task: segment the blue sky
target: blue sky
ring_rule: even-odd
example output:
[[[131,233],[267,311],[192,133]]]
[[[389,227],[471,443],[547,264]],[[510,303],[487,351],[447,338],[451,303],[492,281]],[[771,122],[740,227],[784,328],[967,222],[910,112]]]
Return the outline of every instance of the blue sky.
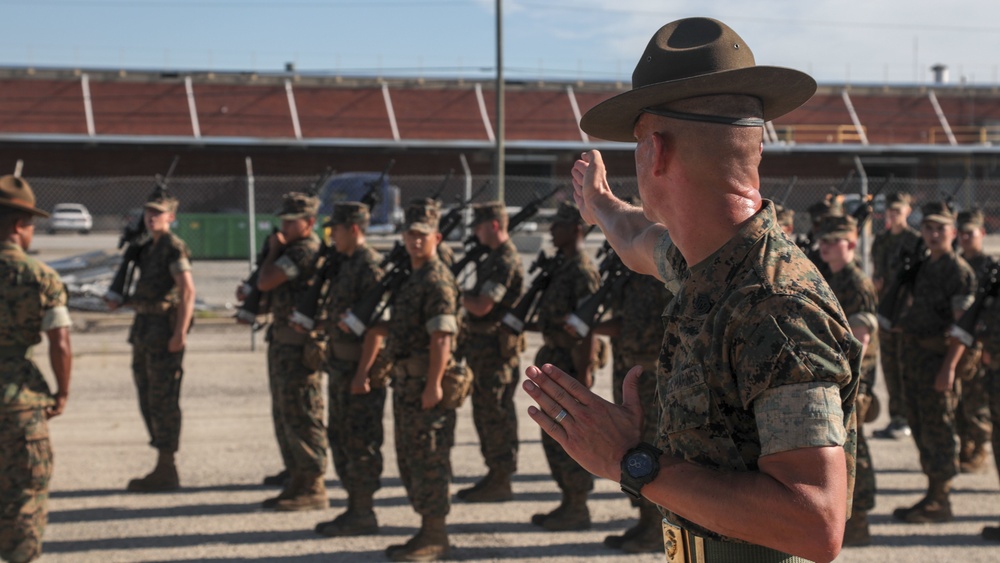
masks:
[[[477,78],[491,76],[495,67],[494,0],[0,0],[6,24],[0,38],[0,65],[16,66],[237,71],[280,71],[291,61],[302,72]],[[753,49],[758,63],[795,67],[827,83],[929,83],[932,64],[948,65],[952,82],[1000,85],[1000,3],[995,0],[699,0],[504,0],[504,64],[508,77],[556,80],[628,80],[637,58],[655,29],[670,20],[696,15],[715,17],[731,25]]]

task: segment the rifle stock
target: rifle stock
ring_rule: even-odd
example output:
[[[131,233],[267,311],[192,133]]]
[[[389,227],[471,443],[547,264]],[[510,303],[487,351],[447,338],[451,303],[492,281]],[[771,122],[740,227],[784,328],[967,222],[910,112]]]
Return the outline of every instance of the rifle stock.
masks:
[[[557,254],[551,257],[545,256],[544,251],[540,251],[538,256],[529,269],[529,273],[541,270],[533,280],[531,285],[510,311],[505,314],[501,321],[501,325],[515,334],[521,334],[534,315],[536,304],[547,289],[551,281],[552,274],[563,262],[562,254]]]
[[[985,308],[989,298],[995,298],[1000,291],[1000,284],[998,280],[1000,276],[1000,263],[991,259],[987,265],[986,271],[977,291],[976,299],[972,305],[949,330],[949,335],[956,338],[967,347],[972,347],[975,341],[976,328],[980,316]]]
[[[913,252],[904,252],[903,259],[903,266],[879,303],[877,316],[880,327],[885,330],[890,330],[895,324],[901,311],[899,305],[904,296],[903,292],[911,289],[924,259],[925,259],[926,249],[922,239],[918,239],[917,246]]]
[[[584,300],[567,318],[567,324],[573,327],[579,336],[586,337],[604,314],[607,309],[611,297],[619,293],[632,274],[631,270],[625,267],[619,256],[611,249],[610,244],[605,243],[604,252],[607,256],[602,262],[600,270],[603,278],[600,288],[593,294]]]
[[[235,315],[238,322],[250,325],[255,331],[261,327],[256,320],[260,313],[260,303],[262,294],[257,285],[260,269],[270,249],[270,237],[268,237],[262,246],[255,260],[255,268],[244,282],[244,293],[245,297]],[[271,234],[277,233],[278,229],[274,227]]]

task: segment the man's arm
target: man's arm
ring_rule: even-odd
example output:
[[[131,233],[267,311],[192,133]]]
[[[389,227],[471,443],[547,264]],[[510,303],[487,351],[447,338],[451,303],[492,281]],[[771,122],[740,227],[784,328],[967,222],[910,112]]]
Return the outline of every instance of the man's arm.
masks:
[[[369,374],[378,354],[382,347],[387,331],[386,325],[382,324],[376,324],[368,329],[365,333],[362,342],[362,349],[357,368],[352,380],[351,389],[351,394],[366,394],[370,392],[370,378]]]
[[[452,334],[447,332],[436,331],[431,335],[429,351],[429,364],[426,383],[422,398],[422,408],[426,410],[435,407],[443,398],[442,382],[444,373],[450,358]]]
[[[657,478],[641,490],[646,498],[691,521],[724,535],[745,540],[817,561],[831,561],[839,553],[846,517],[846,465],[843,448],[831,446],[803,448],[760,457],[759,471],[741,473],[718,471],[665,455]],[[522,387],[539,405],[528,409],[531,418],[588,471],[616,482],[620,480],[620,460],[628,449],[640,441],[642,410],[639,400],[638,379],[643,371],[638,366],[630,371],[623,385],[623,404],[618,406],[606,401],[554,366],[546,365],[540,369],[532,365],[526,371],[528,379]],[[553,419],[564,408],[569,414],[558,424]]]
[[[179,291],[179,302],[176,321],[174,327],[174,332],[168,344],[168,350],[172,352],[178,352],[184,349],[186,345],[186,336],[192,319],[195,299],[195,289],[192,275],[190,270],[185,270],[174,275],[174,279]]]
[[[575,163],[572,170],[574,197],[584,220],[591,224],[597,224],[627,267],[638,273],[654,276],[664,281],[655,264],[655,248],[666,228],[662,225],[654,223],[645,217],[641,208],[631,206],[614,195],[607,181],[607,174],[600,152],[593,150],[584,153]]]
[[[483,317],[490,313],[496,304],[491,296],[487,295],[475,295],[468,293],[462,294],[462,304],[464,308],[477,317]]]
[[[271,235],[269,242],[268,252],[264,260],[259,269],[257,283],[258,289],[263,292],[270,291],[289,280],[285,271],[274,263],[281,255],[285,248],[285,240],[282,233],[278,232]]]
[[[72,358],[69,327],[52,328],[45,333],[49,344],[49,359],[57,385],[57,391],[55,395],[55,405],[48,407],[45,414],[47,418],[52,418],[62,413],[68,398],[72,365]]]

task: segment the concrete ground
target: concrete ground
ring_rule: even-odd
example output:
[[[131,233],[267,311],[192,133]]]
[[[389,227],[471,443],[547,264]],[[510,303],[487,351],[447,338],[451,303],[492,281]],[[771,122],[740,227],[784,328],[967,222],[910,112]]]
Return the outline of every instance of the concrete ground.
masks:
[[[123,492],[127,481],[150,470],[155,460],[139,414],[129,370],[128,316],[81,312],[74,317],[80,329],[73,334],[74,377],[68,410],[50,424],[55,456],[55,474],[51,485],[50,524],[46,532],[43,562],[158,561],[382,561],[385,546],[405,541],[419,526],[399,481],[392,436],[392,416],[386,416],[386,471],[375,504],[382,530],[376,537],[331,539],[313,534],[312,527],[344,510],[345,496],[331,469],[328,474],[329,510],[289,514],[261,511],[258,503],[278,490],[259,485],[261,478],[280,468],[271,422],[262,342],[252,352],[247,330],[224,319],[200,319],[190,338],[182,398],[184,419],[179,466],[183,489],[171,494],[137,495]],[[663,554],[623,555],[602,546],[602,538],[631,526],[635,513],[615,483],[598,479],[590,503],[594,526],[587,532],[549,533],[529,524],[531,514],[552,509],[560,495],[547,470],[537,428],[524,411],[532,401],[521,391],[517,395],[522,447],[514,501],[495,505],[453,504],[448,521],[455,560],[573,561],[594,557],[609,561],[663,561]],[[880,491],[872,518],[873,546],[844,550],[838,562],[995,561],[1000,557],[1000,546],[979,539],[980,528],[1000,521],[1000,498],[995,467],[983,474],[957,477],[953,499],[956,521],[940,525],[905,525],[892,522],[892,509],[911,504],[922,496],[925,484],[912,440],[871,440]],[[459,412],[456,446],[452,453],[455,481],[451,490],[472,484],[484,471],[468,403]],[[61,258],[74,244],[93,246],[85,237],[39,237],[35,239],[40,259]],[[606,368],[597,377],[596,391],[610,398],[610,374]],[[217,292],[230,294],[237,280],[219,278]],[[533,337],[522,360],[525,366],[541,342]],[[47,373],[43,344],[34,354]],[[200,290],[213,284],[195,276]],[[885,426],[885,413],[869,429]],[[884,384],[876,388],[886,405]]]

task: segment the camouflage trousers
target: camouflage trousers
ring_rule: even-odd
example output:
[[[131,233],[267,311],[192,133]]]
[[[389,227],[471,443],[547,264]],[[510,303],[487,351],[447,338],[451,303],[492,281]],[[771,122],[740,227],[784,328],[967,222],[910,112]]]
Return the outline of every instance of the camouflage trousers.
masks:
[[[923,346],[912,335],[904,335],[902,344],[906,351],[903,387],[907,403],[908,422],[919,451],[922,470],[930,478],[944,480],[952,479],[958,472],[957,442],[955,435],[955,409],[957,401],[955,392],[950,390],[944,393],[937,392],[934,388],[935,377],[944,359],[944,354],[929,350]]]
[[[513,399],[518,383],[520,370],[517,358],[503,358],[499,353],[496,334],[472,334],[467,337],[465,358],[474,375],[471,401],[474,424],[480,440],[480,449],[489,470],[511,473],[517,470],[517,454],[519,446],[516,411]]]
[[[987,386],[987,373],[985,367],[980,366],[974,375],[969,379],[961,381],[961,392],[956,414],[956,424],[961,446],[972,445],[978,447],[990,443],[992,432],[992,419],[990,414],[989,397]]]
[[[876,477],[868,444],[864,434],[864,421],[872,402],[876,366],[873,364],[862,367],[863,371],[856,401],[857,425],[857,443],[855,461],[855,479],[853,497],[853,511],[870,511],[875,507],[876,484]]]
[[[542,445],[553,477],[560,489],[565,493],[584,493],[593,490],[594,481],[593,475],[577,463],[562,447],[556,440],[552,438],[543,430],[541,434]],[[578,378],[572,358],[570,349],[553,347],[548,345],[543,345],[539,350],[535,359],[535,365],[541,366],[547,362],[558,367],[574,378]]]
[[[182,364],[184,351],[172,352],[168,351],[168,344],[174,329],[171,315],[136,314],[128,340],[132,347],[132,369],[141,413],[150,437],[150,445],[158,450],[173,452],[178,451],[181,426],[181,412],[179,401],[183,372]]]
[[[886,383],[889,398],[888,405],[889,415],[892,420],[907,418],[907,403],[903,389],[903,374],[904,364],[903,360],[902,335],[884,330],[880,330],[878,334],[879,342],[879,354],[883,373]]]
[[[438,406],[427,410],[422,409],[421,398],[426,382],[426,372],[422,375],[407,372],[397,361],[393,378],[393,404],[395,445],[400,475],[412,507],[419,515],[427,517],[444,517],[450,512],[450,497],[449,488],[452,478],[450,453],[454,444],[456,411]]]
[[[16,411],[0,412],[0,558],[6,561],[21,562],[31,561],[41,555],[43,534],[47,521],[48,484],[52,473],[52,453],[49,440],[46,419],[42,408]]]
[[[642,359],[626,354],[615,352],[612,390],[615,404],[623,404],[623,383],[628,372],[636,365],[643,365],[643,371],[639,384],[639,393],[643,411],[643,428],[641,436],[641,441],[656,445],[658,437],[658,428],[660,413],[660,404],[658,398],[656,356]],[[637,499],[631,499],[631,504],[636,507],[656,505],[643,497]],[[616,350],[618,343],[612,340],[612,349]]]
[[[303,346],[270,342],[268,349],[268,371],[272,402],[272,415],[277,439],[285,467],[289,470],[315,474],[324,474],[326,470],[327,437],[323,417],[325,407],[322,392],[322,377],[320,372],[311,371],[303,365]]]
[[[987,390],[991,419],[995,421],[1000,421],[1000,368],[995,368],[991,367],[986,370],[985,382]],[[1000,469],[1000,432],[992,432],[991,437],[992,447],[995,464],[995,468]]]
[[[330,358],[327,361],[329,406],[328,425],[328,439],[335,471],[349,495],[372,496],[380,487],[380,479],[383,469],[382,447],[384,439],[383,420],[386,388],[372,388],[368,394],[360,395],[351,394],[351,382],[358,363]]]

